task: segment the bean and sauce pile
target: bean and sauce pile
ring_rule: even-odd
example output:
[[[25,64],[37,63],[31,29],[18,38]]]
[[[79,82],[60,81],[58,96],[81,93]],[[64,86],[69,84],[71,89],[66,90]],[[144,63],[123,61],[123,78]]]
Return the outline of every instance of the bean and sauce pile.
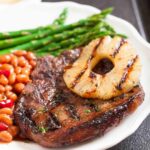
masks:
[[[17,98],[24,88],[27,83],[30,82],[31,82],[30,75],[31,72],[34,67],[35,67],[36,63],[36,59],[35,55],[31,52],[21,51],[22,50],[18,51],[15,51],[14,53],[0,56],[0,141],[5,142],[10,142],[13,138],[13,137],[17,135],[18,131],[18,130],[17,126],[13,125],[13,110],[14,104],[17,100]]]

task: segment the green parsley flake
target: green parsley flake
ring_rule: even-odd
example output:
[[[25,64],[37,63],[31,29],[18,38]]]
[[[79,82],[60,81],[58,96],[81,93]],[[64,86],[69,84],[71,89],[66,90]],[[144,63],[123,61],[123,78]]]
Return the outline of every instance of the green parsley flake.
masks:
[[[36,112],[40,113],[44,113],[47,112],[47,109],[45,108],[41,108]]]
[[[88,110],[84,110],[85,113],[91,113],[91,110],[87,109]]]
[[[47,128],[41,127],[38,128],[39,132],[43,133],[43,134],[47,132]]]

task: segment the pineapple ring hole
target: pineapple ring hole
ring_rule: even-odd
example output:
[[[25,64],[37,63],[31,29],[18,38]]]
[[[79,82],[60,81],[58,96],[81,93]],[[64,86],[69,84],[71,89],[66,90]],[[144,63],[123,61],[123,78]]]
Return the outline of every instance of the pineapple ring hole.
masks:
[[[114,66],[113,62],[109,59],[108,58],[104,58],[100,60],[92,70],[93,72],[101,75],[107,74],[109,72],[114,68]]]

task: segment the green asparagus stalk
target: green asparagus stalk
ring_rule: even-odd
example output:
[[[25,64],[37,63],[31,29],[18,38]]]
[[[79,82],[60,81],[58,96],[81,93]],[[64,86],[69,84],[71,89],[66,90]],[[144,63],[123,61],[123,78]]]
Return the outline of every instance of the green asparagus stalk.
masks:
[[[106,17],[106,12],[105,15],[100,15],[103,14],[103,11],[97,15],[98,16],[93,18],[91,17],[86,18],[88,19],[84,19],[72,24],[66,25],[64,25],[60,27],[54,29],[48,30],[40,31],[37,33],[33,33],[33,34],[21,37],[20,37],[13,39],[4,40],[0,41],[0,49],[6,48],[17,45],[30,41],[36,39],[43,38],[49,35],[51,35],[62,32],[67,30],[74,29],[74,28],[88,25],[93,25],[98,22],[102,19]],[[110,11],[107,12],[110,13]]]
[[[88,30],[91,28],[89,27],[78,27],[80,28],[75,28],[75,29],[70,31],[70,30],[65,32],[50,36],[47,37],[39,40],[35,40],[28,43],[23,44],[9,49],[4,49],[7,51],[11,51],[9,52],[22,49],[25,50],[29,50],[27,51],[31,50],[31,51],[36,49],[42,46],[44,46],[48,44],[48,43],[57,42],[61,41],[74,36],[77,35],[82,34],[88,32]]]
[[[79,24],[72,24],[74,25],[63,26],[53,30],[54,29],[50,30],[40,31],[37,33],[36,33],[29,35],[21,37],[15,38],[16,39],[11,39],[0,41],[0,49],[7,48],[21,44],[26,43],[26,42],[42,38],[47,37],[45,36],[56,34],[72,28],[73,29],[79,26]],[[80,22],[80,26],[84,26],[85,25],[84,22]],[[87,23],[91,23],[89,25],[93,24],[93,20],[92,22],[91,21]]]
[[[23,36],[31,34],[37,32],[37,31],[42,29],[42,27],[40,27],[33,29],[21,30],[17,31],[5,32],[1,32],[0,35],[0,40],[6,39],[13,38],[21,36]]]
[[[66,7],[59,16],[58,18],[53,21],[52,26],[57,26],[64,25],[65,22],[67,18],[68,13],[68,9]]]
[[[58,28],[53,30],[54,29],[50,30],[40,31],[37,33],[36,33],[29,35],[21,37],[15,38],[16,39],[11,39],[0,41],[0,49],[4,48],[8,48],[12,46],[15,46],[20,44],[25,43],[29,41],[35,40],[36,39],[43,38],[49,35],[53,35],[64,31],[69,29],[73,29],[80,26],[91,25],[96,23],[98,21],[96,20],[94,21],[93,19],[92,21],[90,20],[85,22],[81,21],[79,23],[69,24],[71,25],[62,26]]]
[[[106,9],[105,9],[100,12],[101,14],[101,16],[106,16],[104,18],[109,14],[111,14],[113,10],[113,8],[111,7]],[[89,17],[87,18],[98,18],[96,17],[100,14],[95,14]]]
[[[59,54],[66,50],[69,50],[83,46],[84,46],[90,42],[90,41],[95,39],[98,38],[110,35],[113,36],[118,35],[118,34],[107,32],[99,32],[94,34],[93,32],[93,35],[85,36],[80,36],[73,40],[75,41],[69,45],[69,42],[68,44],[66,40],[65,43],[66,46],[63,46],[58,49],[53,50],[50,52],[49,53],[50,54],[54,56],[56,56],[61,55]],[[37,56],[44,56],[42,55],[49,54],[47,53],[49,52],[46,52],[42,51],[44,52],[39,53],[41,52],[37,52]],[[87,38],[86,39],[86,40],[83,39]]]
[[[37,55],[38,56],[42,56],[46,54],[50,53],[51,55],[58,56],[62,51],[71,49],[86,45],[87,43],[96,38],[98,38],[109,35],[110,36],[119,36],[124,37],[124,35],[115,33],[116,32],[108,31],[103,31],[95,29],[99,26],[97,26],[97,27],[93,29],[89,32],[85,34],[76,36],[77,37],[66,40],[62,41],[59,43],[53,43],[48,45],[43,48],[39,49],[40,50],[35,51]]]
[[[5,39],[17,37],[22,36],[28,35],[38,32],[40,30],[50,29],[54,27],[61,26],[59,25],[64,25],[65,21],[67,17],[68,12],[66,8],[65,8],[58,17],[58,18],[53,21],[52,25],[42,26],[44,27],[38,27],[34,29],[21,30],[17,31],[7,32],[1,32],[0,35],[0,40]]]
[[[63,41],[59,43],[53,43],[50,45],[46,47],[42,50],[39,49],[38,51],[35,51],[36,55],[39,56],[43,56],[47,54],[50,54],[54,56],[57,56],[62,52],[66,50],[70,50],[71,49],[80,47],[85,45],[92,40],[96,38],[101,37],[108,35],[110,35],[110,33],[104,32],[94,32],[89,34],[88,32],[86,35],[77,36],[76,38],[72,38],[68,40]]]
[[[75,44],[80,42],[81,43],[85,43],[83,42],[88,40],[86,39],[90,39],[87,37],[90,37],[100,32],[100,30],[103,25],[103,23],[100,23],[98,24],[88,32],[85,34],[80,35],[76,35],[75,38],[71,38],[66,40],[64,40],[58,43],[57,42],[51,43],[44,47],[40,49],[34,51],[40,52],[39,53],[41,52],[48,51],[53,51],[59,49],[63,47],[67,47],[69,45]]]

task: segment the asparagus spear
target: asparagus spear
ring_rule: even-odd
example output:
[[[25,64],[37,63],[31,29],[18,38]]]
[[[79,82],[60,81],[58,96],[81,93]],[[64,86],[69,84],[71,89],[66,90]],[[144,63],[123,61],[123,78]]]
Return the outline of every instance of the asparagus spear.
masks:
[[[37,32],[37,31],[42,29],[42,27],[40,27],[33,29],[22,30],[7,32],[1,32],[0,35],[0,40],[12,38],[20,36],[23,36],[31,34]]]
[[[36,39],[42,38],[46,36],[51,35],[62,32],[66,30],[73,29],[77,27],[88,25],[93,25],[98,22],[102,19],[106,17],[107,13],[103,14],[103,11],[97,15],[98,16],[93,18],[91,17],[86,18],[88,19],[84,19],[72,24],[62,26],[54,29],[48,30],[49,29],[42,31],[37,32],[39,33],[33,33],[33,34],[21,37],[20,37],[13,39],[4,40],[0,41],[0,48],[3,49],[1,48],[6,48],[17,45],[30,41]],[[110,13],[110,10],[107,12]]]
[[[95,32],[91,33],[87,33],[86,35],[77,36],[76,38],[72,38],[68,40],[63,41],[59,43],[53,43],[50,45],[41,50],[40,49],[36,51],[35,52],[37,56],[43,56],[47,54],[50,54],[54,56],[57,56],[62,52],[66,50],[71,50],[69,49],[77,48],[83,46],[92,40],[96,38],[101,37],[108,35],[110,35],[110,33],[104,32]]]
[[[47,37],[39,40],[35,40],[28,43],[23,44],[15,47],[10,49],[14,50],[24,49],[27,50],[34,50],[42,46],[44,46],[50,43],[55,42],[62,41],[70,37],[73,37],[81,34],[86,33],[91,29],[93,28],[91,27],[80,27],[78,28],[77,28],[73,30],[69,31],[71,30],[62,33],[50,36]],[[102,21],[99,25],[99,28],[101,28],[101,31],[104,24],[105,25]],[[109,28],[105,29],[106,30]],[[113,32],[115,32],[114,30]]]
[[[87,44],[92,40],[96,39],[97,38],[103,37],[109,35],[113,36],[118,35],[118,34],[107,32],[98,32],[100,33],[96,33],[90,36],[82,36],[75,39],[74,38],[74,42],[69,45],[69,43],[67,43],[70,42],[69,40],[68,42],[66,41],[65,41],[66,43],[64,44],[67,46],[61,47],[58,49],[52,50],[51,52],[47,52],[45,51],[44,53],[44,51],[40,53],[40,52],[35,53],[38,55],[36,56],[43,56],[49,53],[54,56],[56,56],[60,55],[60,53],[66,50],[69,50],[83,46]],[[83,39],[87,38],[86,39],[86,40]]]
[[[54,26],[59,26],[64,24],[66,20],[68,12],[68,10],[69,9],[65,8],[64,9],[57,19],[54,20],[52,24]]]
[[[66,47],[73,44],[74,46],[75,44],[81,42],[79,43],[84,43],[85,40],[86,42],[89,38],[90,37],[100,32],[100,29],[102,25],[103,27],[103,23],[102,22],[98,24],[88,32],[85,34],[80,35],[76,35],[75,38],[71,38],[66,40],[64,40],[58,43],[57,42],[51,43],[44,47],[40,49],[34,51],[37,51],[38,53],[48,51],[53,51],[59,49],[63,47]]]
[[[51,29],[52,27],[56,27],[64,24],[65,21],[67,17],[68,12],[66,8],[61,12],[61,13],[58,18],[53,21],[52,25],[42,26],[44,27],[38,27],[34,29],[20,30],[19,31],[5,32],[0,33],[0,40],[3,39],[5,39],[17,37],[21,36],[30,35],[30,34],[38,32],[40,30]]]
[[[35,40],[28,43],[23,44],[15,47],[11,48],[10,47],[10,51],[12,50],[12,51],[21,49],[28,50],[34,50],[42,46],[48,45],[47,44],[55,41],[56,42],[64,40],[70,37],[74,37],[72,36],[82,34],[87,32],[89,32],[87,31],[91,28],[87,27],[78,27],[80,28],[76,28],[73,30],[65,31],[65,32],[50,36],[47,37],[39,40]],[[5,50],[9,50],[9,49],[7,49]]]
[[[101,14],[101,16],[107,16],[107,15],[112,13],[113,9],[112,7],[105,9],[100,12]],[[98,18],[96,17],[100,14],[95,14],[89,17],[90,18]]]
[[[95,29],[99,26],[96,27],[89,32],[83,35],[79,35],[74,38],[73,38],[66,40],[62,41],[59,43],[53,43],[48,45],[43,48],[36,51],[35,51],[37,55],[38,56],[42,56],[47,54],[50,53],[51,55],[58,56],[62,51],[71,49],[76,48],[82,46],[83,46],[92,40],[96,38],[97,38],[109,35],[110,36],[120,36],[125,37],[124,35],[115,33],[116,32],[108,31],[103,31]]]

